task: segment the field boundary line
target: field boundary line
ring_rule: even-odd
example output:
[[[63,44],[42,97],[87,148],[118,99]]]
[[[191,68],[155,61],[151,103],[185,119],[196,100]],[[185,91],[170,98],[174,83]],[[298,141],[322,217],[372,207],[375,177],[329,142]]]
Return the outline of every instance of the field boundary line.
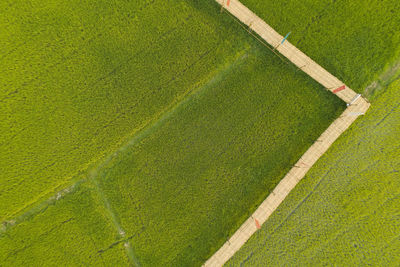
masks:
[[[307,150],[268,196],[258,207],[255,211],[223,245],[222,247],[205,262],[203,266],[222,266],[228,261],[267,220],[289,194],[292,190],[318,160],[329,148],[335,141],[359,116],[364,115],[369,108],[370,104],[367,100],[347,86],[341,81],[318,64],[293,45],[249,9],[237,0],[215,0],[226,10],[243,24],[247,26],[270,45],[273,52],[277,51],[289,60],[300,69],[335,95],[347,103],[347,107],[338,119],[335,120]]]

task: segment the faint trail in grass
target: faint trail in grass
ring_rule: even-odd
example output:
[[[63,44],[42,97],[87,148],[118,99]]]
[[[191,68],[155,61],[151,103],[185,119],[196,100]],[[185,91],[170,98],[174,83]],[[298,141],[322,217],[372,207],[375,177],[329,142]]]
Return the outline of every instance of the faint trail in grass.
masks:
[[[18,131],[6,140],[4,140],[1,142],[0,143],[0,147],[4,145],[9,143],[15,138],[27,129],[29,127],[24,127]]]
[[[94,172],[90,177],[91,179],[90,180],[95,187],[96,190],[99,196],[103,203],[103,205],[109,216],[111,220],[113,226],[114,226],[121,238],[125,238],[126,234],[120,223],[118,218],[111,206],[106,196],[100,186],[97,179],[97,174],[96,176]],[[129,242],[129,240],[126,240],[124,244],[128,256],[131,262],[134,266],[140,266],[140,264],[137,258],[135,257],[133,249]],[[111,247],[113,246],[112,244]]]
[[[201,82],[188,90],[165,109],[161,112],[154,119],[150,121],[140,130],[135,133],[127,143],[123,145],[115,152],[111,154],[100,164],[90,172],[89,179],[94,185],[98,194],[102,200],[104,206],[107,211],[114,226],[123,240],[118,241],[112,244],[106,249],[98,250],[101,253],[123,241],[127,252],[127,254],[133,264],[140,267],[140,262],[135,256],[134,252],[129,240],[133,238],[133,236],[126,238],[126,234],[116,214],[102,189],[98,179],[102,169],[121,153],[130,147],[136,144],[148,136],[157,128],[163,125],[171,116],[201,93],[203,92],[221,79],[225,73],[231,69],[238,61],[245,58],[244,56],[248,49],[246,49],[239,53],[233,61],[212,73],[212,78],[208,77],[207,82]],[[208,54],[207,50],[202,56],[203,57]]]
[[[377,79],[370,84],[370,85],[365,88],[363,93],[367,98],[371,98],[371,100],[376,99],[380,94],[384,92],[385,88],[386,88],[393,82],[399,79],[400,77],[400,59],[396,59],[398,60],[394,60],[394,63],[387,67],[387,69],[382,72]]]
[[[101,162],[101,158],[106,159],[95,168],[92,170],[91,175],[96,175],[98,170],[102,168],[106,164],[115,156],[117,156],[118,152],[124,150],[126,146],[130,145],[129,143],[136,142],[136,140],[132,140],[131,139],[142,131],[149,127],[154,121],[161,120],[165,120],[166,118],[161,118],[163,114],[168,115],[168,112],[187,96],[189,95],[193,88],[191,88],[182,95],[176,98],[171,104],[154,116],[152,120],[146,122],[141,126],[134,130],[134,132],[121,139],[124,140],[130,140],[127,144],[120,146],[115,152],[108,151],[108,157],[103,156],[88,163],[81,169],[69,176],[74,177],[80,173],[84,173],[85,171],[90,170],[90,166],[94,166],[95,162]],[[66,191],[70,191],[78,184],[85,181],[85,177],[83,180],[77,182],[71,186],[56,193],[48,199],[38,204],[38,202],[51,192],[54,192],[56,188],[61,188],[66,184],[70,183],[70,181],[57,185],[52,189],[47,191],[18,210],[13,213],[10,217],[16,215],[26,209],[27,211],[13,219],[3,221],[3,226],[0,231],[6,231],[7,228],[12,225],[17,224],[25,220],[25,218],[33,216],[45,210],[45,207],[54,203],[54,199],[59,195],[64,196]],[[211,49],[201,53],[198,59],[191,63],[174,78],[166,82],[168,84],[178,77],[182,76],[189,69],[199,62],[211,52]],[[226,64],[229,66],[218,69],[208,76],[214,76],[222,75],[223,72],[237,61],[246,51],[242,51],[234,60],[234,63]],[[31,209],[27,210],[31,205]],[[118,144],[124,143],[122,141]],[[214,78],[210,80],[215,80],[215,77]],[[192,87],[195,87],[199,85],[196,85]],[[53,165],[54,163],[49,164]],[[191,18],[189,17],[185,19]]]
[[[387,244],[381,248],[379,252],[381,253],[391,245],[394,241],[398,239],[400,240],[400,234],[393,237],[393,238],[388,241],[390,242],[387,242]]]
[[[95,242],[91,236],[90,235],[90,239],[92,243],[94,248],[98,251],[98,248]],[[100,252],[100,258],[103,264],[103,266],[107,266],[104,259],[102,254]]]
[[[68,194],[75,192],[76,188],[82,183],[86,181],[85,179],[80,180],[68,187],[58,192],[51,197],[49,199],[42,202],[36,206],[30,209],[29,210],[13,219],[3,221],[1,224],[0,230],[0,234],[5,232],[12,227],[13,227],[23,222],[32,218],[41,213],[45,212],[50,205],[54,205],[56,201],[63,198]]]
[[[28,38],[30,39],[26,40],[19,44],[14,46],[11,50],[5,53],[0,56],[0,61],[4,60],[3,59],[17,51],[18,49],[26,45],[26,43],[32,39],[34,38]]]
[[[253,252],[251,252],[240,264],[240,266],[243,266],[246,262],[250,260],[250,259],[253,255]]]

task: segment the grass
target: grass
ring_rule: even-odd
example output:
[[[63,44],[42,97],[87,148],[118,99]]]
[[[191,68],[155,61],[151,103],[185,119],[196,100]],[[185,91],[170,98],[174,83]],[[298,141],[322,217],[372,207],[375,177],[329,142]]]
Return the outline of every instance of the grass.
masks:
[[[400,145],[398,140],[400,119],[399,106],[400,98],[398,92],[400,85],[399,78],[375,101],[366,115],[355,123],[331,148],[310,171],[267,222],[263,226],[226,265],[231,266],[253,266],[266,265],[270,266],[293,265],[315,266],[338,265],[342,266],[355,265],[390,266],[398,264],[400,260],[400,215],[398,207],[400,206],[400,185],[399,181],[400,157]]]
[[[120,236],[108,218],[107,212],[103,207],[95,189],[89,183],[81,183],[74,191],[39,209],[33,214],[19,222],[14,226],[9,226],[8,230],[2,233],[0,239],[0,262],[2,266],[43,266],[66,265],[70,266],[93,265],[104,265],[108,262],[116,266],[128,266],[129,262],[124,245]]]
[[[319,134],[342,109],[337,107],[338,101],[300,72],[295,72],[255,42],[252,47],[245,51],[233,62],[222,69],[207,83],[199,86],[184,100],[138,134],[96,171],[88,182],[97,194],[86,196],[105,208],[100,219],[113,226],[114,238],[101,241],[103,247],[108,247],[117,242],[129,241],[133,257],[142,265],[199,265],[226,239],[266,195],[293,164]],[[4,247],[9,240],[6,236],[12,234],[14,242],[20,244],[27,226],[30,232],[36,233],[39,226],[58,224],[44,219],[58,212],[64,214],[63,201],[59,205],[57,201],[53,212],[41,211],[42,216],[34,215],[9,227],[2,238]],[[84,201],[78,193],[72,192],[68,197],[83,214],[87,211],[78,203]],[[83,249],[82,262],[90,255],[99,257],[99,253],[91,247]],[[17,256],[23,262],[29,262],[31,250],[25,250]],[[60,236],[68,236],[77,231],[66,227]],[[95,225],[84,226],[90,231],[105,231]],[[5,250],[7,256],[20,247],[15,246]],[[61,243],[54,251],[57,256],[65,244]],[[32,241],[32,249],[42,249],[39,245]],[[299,115],[293,120],[293,113]],[[296,99],[297,105],[290,104]],[[78,240],[72,244],[79,246]],[[87,239],[92,236],[81,235]]]
[[[7,119],[1,122],[2,144],[5,152],[0,159],[2,169],[0,207],[2,220],[7,219],[0,236],[1,262],[8,265],[16,258],[19,264],[41,263],[102,264],[102,260],[118,265],[137,262],[143,265],[199,265],[217,249],[266,196],[308,147],[344,108],[342,103],[292,66],[283,62],[251,37],[226,14],[220,14],[218,5],[214,2],[180,1],[121,1],[92,3],[32,1],[26,6],[19,2],[2,2],[0,8],[6,15],[0,22],[7,30],[3,31],[2,80],[5,89],[1,91],[2,111]],[[53,192],[79,180],[84,177],[72,191],[57,201],[39,202]]]
[[[284,63],[250,37],[211,1],[105,1],[94,4],[89,1],[32,1],[1,1],[1,33],[0,112],[5,115],[0,124],[1,141],[0,168],[0,219],[4,221],[0,235],[0,265],[108,265],[199,265],[218,249],[268,194],[308,147],[343,109],[339,101],[292,66]],[[235,257],[229,264],[328,264],[334,261],[342,264],[389,263],[398,262],[398,187],[398,146],[394,146],[398,130],[396,81],[387,92],[381,92],[368,115],[354,126],[314,168],[257,234]],[[292,31],[289,40],[359,93],[393,63],[399,54],[399,5],[391,1],[371,1],[366,4],[347,1],[266,2],[242,0],[282,34]],[[80,180],[71,192],[66,191],[57,199],[40,202],[57,191],[65,188]]]
[[[378,78],[379,74],[390,67],[400,55],[400,2],[388,0],[374,0],[361,2],[348,0],[340,0],[336,1],[330,0],[317,1],[313,0],[297,1],[272,1],[242,0],[241,2],[263,19],[282,35],[291,32],[289,41],[334,75],[347,84],[355,91],[362,93],[365,88]]]
[[[398,4],[392,1],[371,1],[363,3],[357,3],[350,1],[330,1],[318,2],[311,1],[274,3],[267,1],[242,0],[245,4],[263,18],[281,33],[292,31],[290,41],[359,92],[363,92],[372,102],[372,106],[365,117],[360,118],[312,169],[306,177],[295,189],[256,235],[228,262],[228,266],[280,265],[284,264],[309,265],[380,265],[398,263],[399,254],[398,210],[398,182],[396,178],[399,154],[397,137],[398,133],[398,97],[396,93],[399,83],[398,63],[400,46],[399,31],[400,14]]]
[[[107,164],[98,174],[100,185],[115,212],[121,226],[128,236],[132,236],[132,246],[136,256],[144,266],[164,265],[185,266],[199,265],[226,240],[266,196],[304,152],[343,109],[337,106],[340,102],[325,91],[303,74],[290,68],[259,44],[252,48],[218,73],[214,78],[200,87],[155,124],[148,127]]]
[[[235,37],[235,29],[226,24],[216,24],[219,18],[203,14],[192,2],[170,1],[102,1],[94,3],[90,1],[6,1],[0,3],[1,19],[0,50],[0,113],[2,117],[0,124],[1,145],[0,162],[0,220],[10,219],[27,210],[35,203],[46,199],[56,192],[74,183],[78,176],[113,152],[134,134],[187,94],[191,87],[208,77],[247,46],[243,36]],[[219,8],[212,6],[214,12]]]

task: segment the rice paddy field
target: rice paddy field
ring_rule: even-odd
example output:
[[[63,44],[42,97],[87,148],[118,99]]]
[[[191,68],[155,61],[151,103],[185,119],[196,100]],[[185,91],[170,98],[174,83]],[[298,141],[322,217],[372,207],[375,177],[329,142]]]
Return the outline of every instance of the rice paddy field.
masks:
[[[206,2],[184,1],[167,1],[59,2],[55,1],[2,2],[0,7],[5,15],[1,20],[2,30],[1,114],[5,114],[0,130],[2,135],[0,214],[2,221],[0,237],[0,261],[2,265],[161,265],[200,265],[214,252],[268,194],[302,154],[341,112],[345,106],[315,82],[280,59],[255,40],[211,1]]]
[[[400,155],[398,136],[400,132],[398,94],[400,87],[399,59],[400,43],[399,38],[400,14],[397,1],[369,1],[364,4],[347,1],[326,2],[325,8],[320,8],[312,0],[302,3],[290,3],[292,12],[302,10],[311,20],[307,27],[296,25],[291,16],[273,26],[285,31],[291,28],[301,32],[306,38],[291,35],[292,42],[305,51],[316,45],[319,37],[324,45],[314,51],[317,61],[352,85],[354,89],[367,95],[373,103],[367,114],[358,120],[330,149],[318,162],[265,224],[226,265],[231,266],[258,266],[303,265],[324,266],[333,264],[342,265],[353,265],[392,266],[400,261],[399,203],[399,175],[398,171]],[[243,0],[244,4],[273,24],[274,18],[267,10],[278,12],[278,6],[266,1],[262,3],[250,0]],[[332,24],[333,27],[322,26],[338,19],[342,22]],[[350,28],[358,34],[346,35]],[[328,49],[339,53],[328,53]],[[383,39],[385,44],[379,45]],[[344,68],[338,67],[343,64]]]
[[[2,266],[86,266],[90,265],[95,266],[109,265],[120,266],[127,266],[131,264],[129,256],[118,232],[110,219],[107,211],[102,204],[102,200],[94,187],[88,183],[83,183],[66,194],[46,202],[15,220],[15,225],[7,229],[2,229],[0,240],[0,262]]]
[[[355,91],[361,93],[374,81],[378,79],[383,70],[386,70],[396,63],[400,55],[400,2],[389,0],[373,0],[363,1],[341,0],[326,0],[318,1],[314,0],[294,1],[287,0],[279,1],[242,0],[240,1],[282,35],[291,32],[288,40],[331,73],[343,81]],[[363,93],[371,99],[374,94],[373,90]]]
[[[309,101],[320,101],[312,86],[306,87],[296,83],[287,84],[284,78],[288,73],[282,73],[279,68],[285,67],[272,55],[264,56],[258,52],[250,53],[201,88],[197,92],[155,125],[148,128],[105,166],[98,176],[100,185],[120,221],[121,226],[128,235],[133,235],[132,244],[135,254],[147,265],[170,264],[174,266],[199,265],[212,250],[217,248],[245,217],[275,186],[306,149],[319,135],[320,129],[329,126],[315,123],[335,114],[335,106],[330,107],[322,104],[308,110]],[[297,88],[292,96],[281,88]],[[292,119],[291,114],[298,114],[299,119]],[[275,121],[276,116],[280,118],[280,122]],[[327,107],[333,112],[330,116]]]
[[[189,2],[133,1],[96,2],[90,1],[71,1],[67,3],[60,1],[2,1],[0,5],[1,15],[1,72],[0,113],[2,117],[0,124],[1,141],[0,167],[1,171],[0,220],[10,218],[27,209],[33,204],[72,184],[77,176],[118,148],[134,134],[191,91],[195,85],[209,79],[222,66],[233,60],[246,46],[243,36],[235,37],[233,28],[218,29],[216,19],[209,15],[207,20],[203,19],[204,14]],[[163,16],[162,23],[154,19],[158,16]]]
[[[399,93],[400,79],[390,84],[384,93],[374,102],[366,115],[355,123],[330,149],[309,172],[256,234],[233,257],[225,266],[279,266],[284,265],[323,266],[335,264],[341,266],[397,266],[400,261],[400,188],[399,172],[400,166],[400,144],[399,140],[400,128]]]
[[[344,109],[345,105],[292,65],[282,60],[252,37],[213,1],[176,0],[90,1],[7,1],[0,2],[0,115],[0,222],[0,266],[42,265],[199,266],[219,248],[261,202],[304,152]],[[246,4],[280,32],[292,31],[291,41],[323,66],[360,92],[369,84],[366,93],[377,101],[378,116],[369,113],[367,121],[361,120],[340,141],[346,143],[357,134],[367,134],[372,124],[381,120],[374,139],[364,141],[366,147],[376,145],[380,129],[387,132],[385,146],[395,142],[396,125],[387,125],[396,114],[395,93],[398,83],[385,90],[397,69],[395,64],[400,42],[398,4],[391,1],[372,1],[367,5],[346,1],[261,2],[246,0]],[[270,242],[268,225],[276,223],[285,213],[284,209],[315,188],[307,183],[316,179],[306,178],[299,189],[267,223],[231,263],[274,263],[273,258],[288,252],[286,235],[296,233],[294,225],[304,228],[307,220],[282,229],[267,253],[259,242]],[[338,219],[328,236],[337,242],[329,248],[333,255],[318,262],[332,262],[340,241],[333,229],[341,230],[351,212],[358,212],[360,220],[348,225],[349,229],[367,220],[367,209],[360,209],[349,200],[357,185],[356,181],[340,199],[330,191],[324,199],[332,198],[331,212],[335,203],[346,202],[349,209],[335,213]],[[308,246],[318,232],[323,232],[325,210],[310,208],[309,218],[320,228],[308,229],[310,240],[301,239]],[[383,214],[393,230],[383,238],[388,245],[379,247],[384,253],[396,252],[395,213]],[[370,200],[383,200],[395,180],[385,179],[371,171],[368,181],[378,189],[375,178],[388,187]],[[354,173],[373,164],[360,158],[354,158]],[[395,210],[396,198],[382,204]],[[314,169],[331,173],[331,167],[321,166]],[[392,103],[392,113],[384,108],[384,101]],[[372,18],[364,18],[373,8],[377,9]],[[367,198],[369,188],[365,187],[360,199]],[[292,12],[282,17],[281,8]],[[338,159],[330,154],[322,160]],[[396,259],[394,253],[387,259]],[[394,157],[397,150],[390,150]]]

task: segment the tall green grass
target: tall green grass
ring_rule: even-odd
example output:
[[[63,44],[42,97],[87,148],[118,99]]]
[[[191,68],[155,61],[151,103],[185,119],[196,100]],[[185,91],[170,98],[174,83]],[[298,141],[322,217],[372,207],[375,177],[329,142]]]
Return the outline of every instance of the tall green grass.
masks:
[[[73,182],[75,177],[116,149],[131,136],[188,93],[195,84],[204,79],[247,46],[243,36],[237,37],[234,29],[227,24],[217,24],[218,17],[205,14],[190,2],[174,1],[31,1],[0,1],[0,48],[0,151],[0,220],[8,219],[29,208],[32,204],[47,198],[53,193],[66,187]],[[210,8],[216,15],[218,9],[214,4]]]
[[[199,265],[218,248],[268,194],[302,154],[344,108],[341,102],[293,66],[285,63],[256,41],[226,14],[220,14],[218,5],[212,0],[206,2],[194,1],[152,1],[56,2],[52,1],[2,2],[0,8],[6,15],[0,22],[5,28],[1,41],[4,48],[2,71],[1,111],[7,118],[1,122],[2,144],[1,169],[0,219],[9,219],[0,236],[1,260],[8,265],[15,257],[18,264],[41,263],[102,264],[102,256],[107,264],[121,265],[137,261],[146,266],[163,265]],[[84,174],[88,178],[62,199],[31,210],[14,224],[10,219],[34,206],[52,192],[80,179]],[[125,251],[124,244],[128,241],[132,250]]]
[[[0,232],[0,265],[5,266],[100,266],[104,265],[123,266],[130,265],[123,240],[108,218],[107,212],[103,207],[95,189],[89,183],[84,183],[77,186],[73,193],[66,194],[46,207],[42,207],[23,221],[17,221],[15,226],[9,226],[6,232]]]
[[[378,77],[380,73],[390,67],[400,56],[400,2],[389,0],[354,1],[350,0],[314,0],[292,1],[288,0],[278,1],[241,0],[241,2],[263,19],[281,34],[284,35],[290,31],[289,41],[303,51],[327,70],[350,86],[354,90],[360,93]]]
[[[396,207],[400,204],[397,200],[398,183],[396,179],[399,154],[397,137],[399,133],[398,124],[398,95],[399,81],[387,85],[398,77],[398,65],[400,46],[400,20],[399,3],[395,1],[286,1],[280,2],[244,0],[242,2],[264,19],[281,33],[292,31],[290,41],[357,91],[365,93],[373,102],[367,116],[361,118],[316,165],[263,227],[235,256],[227,265],[232,266],[241,265],[268,265],[273,266],[285,264],[306,265],[391,265],[399,262],[398,228]]]
[[[277,266],[286,265],[319,266],[335,265],[342,266],[368,265],[373,266],[396,266],[400,261],[400,182],[399,178],[400,164],[400,143],[398,137],[400,133],[399,92],[400,80],[397,80],[375,101],[366,115],[352,126],[317,163],[263,226],[228,263],[227,266]]]
[[[135,254],[143,266],[167,265],[178,266],[201,265],[237,228],[274,187],[305,151],[343,109],[339,101],[302,73],[288,66],[261,45],[256,45],[219,72],[207,83],[198,87],[194,93],[138,136],[101,170],[98,177],[100,185],[115,212],[121,226],[132,239],[132,246]]]

